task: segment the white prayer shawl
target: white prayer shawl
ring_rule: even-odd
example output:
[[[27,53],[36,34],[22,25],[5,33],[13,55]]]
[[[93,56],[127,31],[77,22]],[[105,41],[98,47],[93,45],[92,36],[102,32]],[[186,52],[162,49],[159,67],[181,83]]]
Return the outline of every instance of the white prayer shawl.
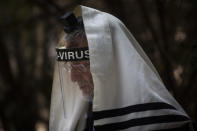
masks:
[[[117,130],[132,131],[142,131],[166,129],[170,129],[179,127],[190,121],[190,119],[181,107],[166,89],[153,65],[133,36],[119,19],[107,13],[83,6],[78,6],[77,10],[81,10],[81,13],[83,20],[89,48],[90,56],[90,66],[94,84],[93,113],[95,131],[113,131]],[[52,96],[50,116],[50,131],[82,131],[85,124],[85,119],[84,115],[87,107],[87,101],[81,100],[81,95],[77,96],[75,90],[75,99],[67,101],[65,100],[68,106],[73,106],[72,110],[69,115],[65,119],[62,104],[61,90],[58,83],[57,66],[56,67],[54,77]]]

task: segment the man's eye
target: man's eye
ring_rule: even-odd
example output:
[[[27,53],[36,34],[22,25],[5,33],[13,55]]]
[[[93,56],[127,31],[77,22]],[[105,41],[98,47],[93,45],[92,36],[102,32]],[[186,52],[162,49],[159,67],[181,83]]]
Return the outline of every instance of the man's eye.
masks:
[[[90,66],[90,64],[86,64],[83,66],[88,67]]]

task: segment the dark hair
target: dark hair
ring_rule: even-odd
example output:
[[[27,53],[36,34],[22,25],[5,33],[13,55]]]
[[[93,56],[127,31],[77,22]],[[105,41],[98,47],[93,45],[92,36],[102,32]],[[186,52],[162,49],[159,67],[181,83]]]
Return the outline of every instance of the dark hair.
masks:
[[[64,37],[65,41],[69,44],[68,45],[72,47],[72,45],[75,45],[79,44],[83,42],[83,43],[86,42],[87,44],[87,40],[84,27],[82,20],[82,18],[77,18],[80,19],[81,19],[80,22],[79,26],[76,27],[75,30],[74,30],[71,32],[66,34],[66,36]]]

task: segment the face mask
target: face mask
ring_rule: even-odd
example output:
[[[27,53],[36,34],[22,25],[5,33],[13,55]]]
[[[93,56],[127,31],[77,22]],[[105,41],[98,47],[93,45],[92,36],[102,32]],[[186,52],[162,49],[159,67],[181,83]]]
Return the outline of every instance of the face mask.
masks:
[[[62,90],[63,91],[68,84],[77,86],[76,88],[80,89],[80,90],[85,98],[91,97],[93,94],[93,82],[90,70],[89,54],[88,47],[82,47],[86,45],[86,41],[83,43],[77,43],[80,45],[78,45],[74,48],[63,48],[65,47],[56,48],[56,50],[58,65],[59,80]],[[79,48],[76,47],[78,46]]]
[[[64,32],[65,32],[61,38],[57,47],[56,48],[56,65],[54,75],[54,80],[53,84],[54,90],[59,90],[60,92],[59,94],[61,97],[58,96],[61,101],[61,105],[63,106],[64,118],[68,118],[73,116],[71,115],[76,112],[76,113],[80,113],[80,111],[84,110],[84,103],[89,103],[87,102],[92,101],[93,95],[93,90],[94,86],[91,72],[90,71],[90,66],[89,53],[88,44],[85,33],[83,25],[82,18],[80,17],[76,18],[72,13],[67,14],[61,18],[64,24]],[[77,109],[77,111],[74,110]]]

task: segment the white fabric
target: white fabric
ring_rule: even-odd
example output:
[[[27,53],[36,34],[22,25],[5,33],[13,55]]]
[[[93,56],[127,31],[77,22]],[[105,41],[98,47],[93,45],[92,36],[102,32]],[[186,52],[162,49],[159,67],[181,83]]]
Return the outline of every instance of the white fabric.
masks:
[[[86,120],[85,121],[86,116],[88,101],[84,100],[82,95],[81,92],[77,86],[70,82],[69,81],[69,80],[64,77],[64,81],[63,82],[65,86],[63,91],[61,91],[60,78],[59,79],[58,67],[58,63],[56,63],[55,68],[54,76],[52,93],[51,100],[50,119],[49,130],[52,131],[80,131],[84,128]],[[63,75],[68,77],[70,75],[64,74]]]
[[[135,39],[122,22],[115,17],[109,14],[90,8],[84,6],[80,6],[84,23],[86,35],[88,40],[90,56],[90,66],[94,84],[93,112],[98,111],[117,109],[129,106],[146,103],[155,102],[162,102],[171,105],[178,110],[163,110],[139,112],[116,117],[99,119],[94,121],[94,126],[109,124],[117,122],[122,122],[136,118],[161,115],[167,115],[171,114],[176,115],[182,115],[188,117],[187,115],[181,107],[165,88],[157,72],[148,58]],[[50,124],[50,131],[74,131],[80,118],[87,106],[87,102],[82,101],[76,94],[75,98],[77,101],[74,106],[71,99],[68,103],[69,106],[73,106],[73,111],[69,118],[64,118],[62,104],[60,89],[57,82],[58,78],[55,70],[51,105]],[[186,122],[179,122],[171,124],[169,123],[153,124],[149,126],[137,126],[125,129],[123,131],[141,131],[161,129],[166,126],[171,127],[176,127],[181,125]]]

